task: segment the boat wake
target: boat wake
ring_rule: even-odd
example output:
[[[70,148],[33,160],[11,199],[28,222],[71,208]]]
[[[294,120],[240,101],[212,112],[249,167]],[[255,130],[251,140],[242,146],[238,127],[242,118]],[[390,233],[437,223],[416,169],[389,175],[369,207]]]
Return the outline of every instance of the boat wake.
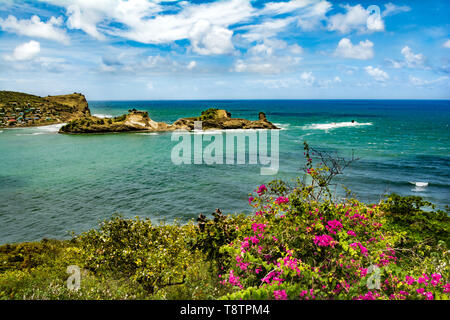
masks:
[[[426,187],[428,186],[428,182],[409,182],[412,184],[418,187]]]
[[[373,124],[371,123],[361,123],[354,121],[356,122],[352,122],[324,123],[314,124],[303,126],[302,129],[307,130],[329,130],[339,128],[348,127],[369,126]]]
[[[421,192],[425,191],[428,185],[428,182],[411,182],[409,183],[415,186],[411,189],[411,191],[416,192]]]

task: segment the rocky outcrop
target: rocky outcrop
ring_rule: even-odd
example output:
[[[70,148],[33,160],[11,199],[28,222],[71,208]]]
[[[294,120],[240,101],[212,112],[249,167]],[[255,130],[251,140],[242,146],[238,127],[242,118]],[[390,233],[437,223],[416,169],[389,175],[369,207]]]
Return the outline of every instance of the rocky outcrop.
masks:
[[[44,99],[51,103],[68,107],[70,110],[65,109],[69,112],[68,118],[72,119],[82,117],[87,117],[91,116],[90,110],[86,99],[84,95],[80,93],[73,93],[73,94],[53,96],[48,96]]]
[[[105,119],[92,116],[88,117],[83,117],[72,120],[60,129],[59,133],[98,133],[121,132],[148,131],[167,131],[168,126],[166,123],[153,121],[148,115],[148,112],[138,111],[130,111],[128,114],[113,118]]]
[[[222,130],[233,129],[279,129],[266,119],[265,113],[260,112],[258,120],[253,121],[245,119],[236,118],[232,118],[230,113],[225,110],[217,109],[209,109],[202,112],[201,117],[182,118],[178,120],[171,125],[163,122],[157,122],[151,119],[146,112],[134,110],[130,110],[128,114],[109,119],[104,119],[91,116],[78,118],[71,121],[60,129],[60,133],[93,133],[126,132],[149,131],[157,132],[162,131],[185,130],[192,131],[196,121],[202,121],[202,130],[211,130],[218,129]]]
[[[202,116],[191,118],[183,118],[178,120],[172,125],[173,129],[177,129],[194,130],[194,121],[202,121],[202,129],[207,130],[222,129],[220,130],[235,129],[280,129],[268,121],[263,111],[259,113],[259,120],[254,121],[238,118],[232,118],[230,113],[225,110],[217,109],[209,109],[206,111],[202,112]]]

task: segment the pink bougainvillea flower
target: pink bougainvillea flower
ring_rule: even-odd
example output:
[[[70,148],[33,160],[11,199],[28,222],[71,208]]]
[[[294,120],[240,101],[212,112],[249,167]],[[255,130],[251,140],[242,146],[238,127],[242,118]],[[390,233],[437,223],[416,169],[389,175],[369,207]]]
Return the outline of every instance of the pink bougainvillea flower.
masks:
[[[440,279],[443,277],[439,274],[431,274],[431,279],[432,277],[431,284],[434,286],[436,286],[438,283],[439,285]]]
[[[280,196],[282,197],[278,197],[275,201],[276,204],[281,205],[279,204],[284,204],[289,202],[289,198],[288,197],[284,197]]]
[[[273,293],[276,300],[287,300],[287,295],[285,291],[286,290],[275,290]]]
[[[327,224],[326,228],[330,233],[335,234],[336,234],[336,231],[339,231],[343,226],[341,222],[337,220],[330,220],[332,221],[328,221]]]
[[[329,246],[333,247],[335,243],[334,239],[330,236],[328,235],[324,235],[320,236],[315,236],[314,243],[319,246]]]
[[[413,277],[406,275],[408,276],[405,276],[406,283],[409,285],[411,285],[416,281]]]
[[[424,294],[427,300],[433,300],[434,298],[433,294],[430,292],[425,292]]]
[[[267,188],[264,184],[260,186],[259,186],[257,190],[257,193],[260,195],[264,193],[266,190],[267,192]]]
[[[354,231],[350,230],[349,231],[348,229],[347,234],[352,236],[356,236],[356,233]]]

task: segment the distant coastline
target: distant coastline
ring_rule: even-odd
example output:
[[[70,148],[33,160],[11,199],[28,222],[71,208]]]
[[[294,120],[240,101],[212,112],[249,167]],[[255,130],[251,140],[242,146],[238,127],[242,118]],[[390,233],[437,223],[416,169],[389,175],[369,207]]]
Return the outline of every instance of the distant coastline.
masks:
[[[30,127],[66,123],[58,132],[71,134],[94,133],[138,132],[142,131],[151,132],[172,131],[181,129],[190,131],[194,130],[194,121],[203,121],[203,128],[207,130],[222,129],[280,129],[268,121],[264,113],[259,111],[259,119],[254,121],[245,119],[233,118],[229,112],[222,109],[210,108],[203,111],[199,117],[181,118],[172,124],[168,124],[164,122],[157,122],[151,119],[147,112],[134,109],[128,110],[128,114],[124,114],[120,116],[111,118],[92,115],[85,97],[80,92],[67,95],[40,97],[24,93],[8,91],[0,91],[0,116],[1,120],[0,127]]]

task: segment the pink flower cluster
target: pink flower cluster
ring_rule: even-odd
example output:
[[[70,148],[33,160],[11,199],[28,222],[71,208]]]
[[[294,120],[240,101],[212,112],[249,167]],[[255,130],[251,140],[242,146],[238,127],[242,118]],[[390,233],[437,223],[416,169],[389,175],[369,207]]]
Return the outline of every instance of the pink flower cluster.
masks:
[[[409,276],[405,276],[405,281],[407,285],[412,285],[416,282],[425,286],[426,287],[430,284],[435,287],[441,284],[442,275],[437,273],[431,274],[430,277],[426,274],[424,273],[423,272],[422,277],[418,277],[418,279],[414,279],[413,277]],[[427,299],[428,300],[433,300],[434,298],[432,293],[431,292],[427,292],[426,293],[425,288],[421,287],[421,288],[416,289],[417,293],[424,295]],[[442,285],[444,293],[450,293],[450,283],[447,283]]]
[[[266,190],[267,192],[267,188],[264,184],[260,186],[259,186],[256,192],[257,192],[260,197]]]
[[[430,292],[425,292],[425,289],[424,288],[420,288],[416,290],[418,294],[420,294],[426,297],[427,300],[433,300],[434,298],[433,294]]]
[[[380,297],[380,294],[378,292],[374,291],[375,292],[370,291],[363,295],[360,296],[356,299],[361,300],[376,300],[377,297]]]
[[[350,230],[348,230],[347,233],[348,235],[355,236],[356,238],[356,233],[354,231]]]
[[[237,255],[239,256],[236,256],[236,260],[237,262],[236,266],[240,268],[241,270],[246,271],[249,265],[249,263],[244,263],[241,257],[241,256]]]
[[[334,239],[330,236],[328,235],[324,235],[320,236],[315,236],[314,243],[319,246],[329,246],[333,247],[335,243]]]
[[[228,281],[231,285],[236,286],[237,286],[241,289],[243,289],[243,287],[240,282],[239,277],[234,275],[234,271],[232,270],[230,270],[229,278]],[[225,280],[221,283],[225,283],[226,280]]]
[[[353,243],[351,243],[350,246],[351,247],[355,249],[359,247],[361,252],[364,256],[368,256],[368,251],[366,247],[364,247],[361,243],[357,242]]]
[[[289,198],[287,197],[281,197],[283,196],[279,197],[275,200],[275,203],[279,205],[282,204],[287,203],[289,202]]]
[[[306,290],[302,290],[300,293],[300,298],[304,298],[306,300],[312,299],[314,300],[316,298],[314,294],[313,293],[313,289],[310,289],[309,292],[309,297],[308,295],[308,291]]]
[[[281,271],[270,271],[265,277],[261,279],[261,281],[269,284],[273,284],[276,282],[278,282],[278,284],[284,281],[285,280],[279,277],[282,273]]]
[[[284,267],[285,266],[295,271],[298,274],[302,273],[298,267],[298,263],[302,261],[297,259],[293,257],[292,256],[292,251],[288,251],[287,257],[283,258]],[[278,267],[280,267],[280,264],[278,264]]]
[[[260,234],[264,233],[265,229],[265,227],[268,225],[264,224],[254,223],[252,225],[252,229],[255,235],[256,234]]]
[[[330,233],[335,234],[336,234],[336,231],[338,231],[343,228],[343,226],[341,222],[337,220],[330,220],[332,221],[328,221],[327,224],[326,228]]]
[[[288,298],[286,293],[285,290],[275,290],[273,293],[276,300],[287,300]]]

